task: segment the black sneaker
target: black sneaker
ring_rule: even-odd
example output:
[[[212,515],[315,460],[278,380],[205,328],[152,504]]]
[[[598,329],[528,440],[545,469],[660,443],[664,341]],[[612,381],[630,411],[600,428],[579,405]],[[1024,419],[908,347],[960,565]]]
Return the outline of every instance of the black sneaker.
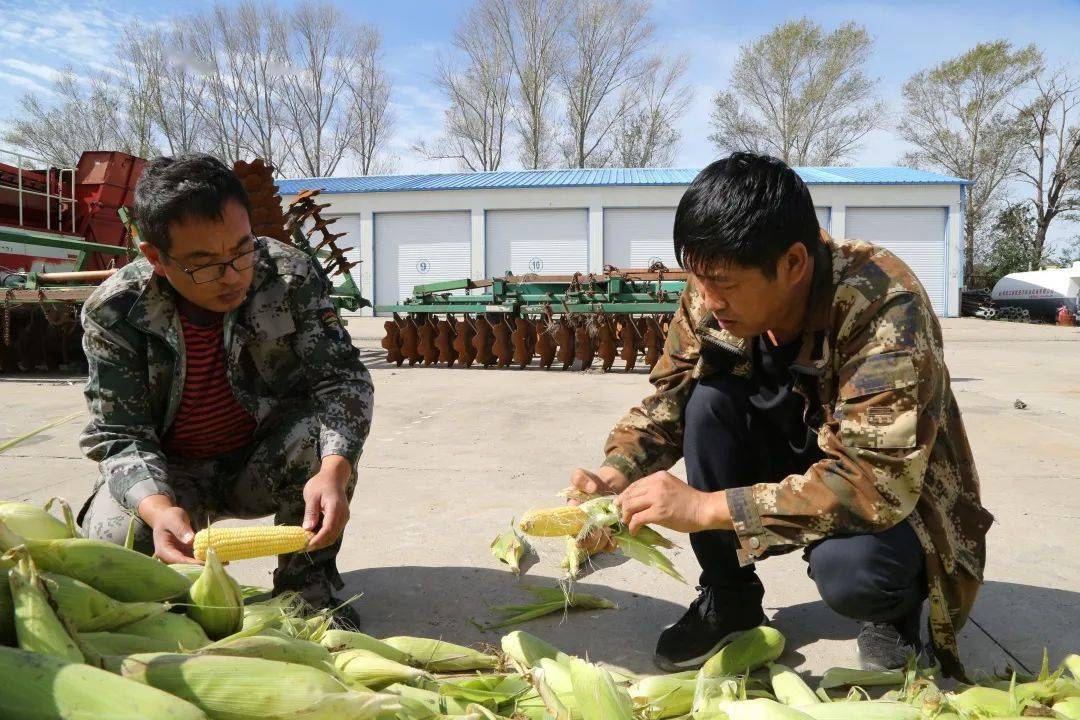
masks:
[[[906,668],[911,657],[916,656],[918,668],[931,669],[937,664],[928,644],[922,642],[919,624],[920,615],[918,611],[899,621],[879,623],[863,622],[857,637],[857,642],[860,664],[863,670],[880,671],[902,670]]]
[[[759,604],[755,602],[739,602],[728,593],[721,593],[708,586],[698,586],[699,594],[682,617],[675,623],[666,627],[659,637],[653,659],[656,666],[667,672],[676,672],[697,669],[739,633],[760,625],[767,624],[767,620]]]

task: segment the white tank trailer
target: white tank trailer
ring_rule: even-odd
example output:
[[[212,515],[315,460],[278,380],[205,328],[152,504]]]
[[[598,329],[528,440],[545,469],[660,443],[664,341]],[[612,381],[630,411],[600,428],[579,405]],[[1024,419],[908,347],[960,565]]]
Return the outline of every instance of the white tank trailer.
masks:
[[[992,290],[991,297],[999,306],[1006,307],[1012,306],[1029,310],[1032,318],[1052,320],[1056,317],[1059,308],[1064,304],[1074,316],[1080,312],[1080,261],[1073,263],[1072,267],[1015,273],[1005,276],[998,281]]]

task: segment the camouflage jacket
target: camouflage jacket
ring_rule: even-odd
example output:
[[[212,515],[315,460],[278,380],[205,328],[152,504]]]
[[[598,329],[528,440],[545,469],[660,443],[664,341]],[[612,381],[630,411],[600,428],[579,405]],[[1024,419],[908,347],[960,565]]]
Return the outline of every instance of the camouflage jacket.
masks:
[[[261,237],[252,285],[244,304],[223,319],[228,379],[238,402],[256,421],[256,435],[282,413],[307,407],[320,419],[320,455],[341,455],[356,463],[371,424],[373,389],[370,377],[328,297],[328,283],[305,254],[275,240]],[[154,275],[148,261],[141,259],[126,266],[100,286],[85,303],[81,316],[89,374],[85,391],[91,418],[79,441],[86,456],[98,462],[103,482],[121,505],[133,509],[149,494],[171,494],[162,439],[175,419],[185,381],[186,357],[175,292],[166,279]]]
[[[927,294],[910,269],[891,252],[862,241],[834,241],[824,232],[816,255],[818,268],[797,358],[793,365],[794,389],[806,399],[805,419],[818,433],[818,445],[827,456],[802,473],[778,482],[728,490],[727,495],[743,565],[838,534],[880,532],[902,521],[910,522],[926,552],[932,639],[945,671],[962,677],[955,632],[966,620],[981,580],[985,557],[985,536],[993,517],[981,506],[978,476],[943,357],[941,330]],[[720,329],[691,281],[673,318],[663,354],[650,376],[656,392],[618,422],[607,441],[605,465],[619,469],[632,480],[670,467],[682,457],[683,410],[697,380],[714,373],[750,374],[750,343]]]

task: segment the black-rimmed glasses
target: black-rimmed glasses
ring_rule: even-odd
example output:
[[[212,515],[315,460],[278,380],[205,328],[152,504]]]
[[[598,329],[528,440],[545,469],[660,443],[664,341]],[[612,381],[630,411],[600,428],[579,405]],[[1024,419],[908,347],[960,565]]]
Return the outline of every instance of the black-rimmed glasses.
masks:
[[[240,254],[225,262],[213,263],[193,268],[187,268],[176,263],[177,268],[189,275],[195,284],[203,284],[219,280],[224,276],[227,266],[238,272],[246,271],[254,265],[257,252],[259,248],[258,244],[254,239],[252,249]]]

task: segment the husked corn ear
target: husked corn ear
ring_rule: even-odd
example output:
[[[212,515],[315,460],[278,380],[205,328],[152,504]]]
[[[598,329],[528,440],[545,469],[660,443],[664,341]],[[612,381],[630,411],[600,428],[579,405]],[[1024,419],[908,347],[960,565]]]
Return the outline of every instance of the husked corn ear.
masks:
[[[210,547],[205,551],[206,563],[203,571],[192,585],[188,593],[191,603],[187,610],[189,617],[201,625],[211,639],[221,639],[241,629],[243,621],[243,601],[238,584],[229,576],[220,562],[214,548]]]
[[[52,656],[72,662],[83,662],[85,658],[69,631],[53,609],[33,562],[25,550],[19,549],[13,553],[17,558],[15,566],[8,573],[12,598],[15,633],[20,649]]]
[[[313,533],[298,526],[256,526],[237,528],[206,528],[196,533],[194,540],[194,553],[196,559],[205,560],[207,548],[212,547],[216,551],[221,562],[298,552],[305,549]]]
[[[80,581],[60,574],[47,572],[39,574],[46,589],[62,615],[68,620],[77,631],[86,632],[109,630],[163,613],[168,609],[165,604],[154,602],[121,602]]]
[[[527,535],[541,537],[576,536],[582,530],[589,518],[587,514],[577,506],[565,505],[556,508],[538,509],[530,510],[524,514],[518,524],[519,529]]]
[[[768,668],[772,690],[778,701],[786,705],[795,706],[814,704],[821,702],[819,698],[794,670],[784,665],[776,663],[769,663]]]
[[[381,695],[351,692],[344,684],[325,672],[303,665],[255,658],[206,655],[152,654],[128,656],[118,667],[123,676],[165,691],[194,704],[215,720],[332,720],[365,720],[375,718],[393,707],[393,700]]]
[[[184,594],[190,586],[190,581],[158,560],[109,542],[80,538],[41,540],[26,539],[11,530],[4,522],[0,521],[0,550],[9,550],[19,545],[24,545],[40,570],[61,574],[81,581],[117,600],[126,601],[163,601]]]
[[[700,672],[706,677],[714,677],[738,675],[754,670],[777,659],[783,653],[785,642],[784,636],[777,629],[767,626],[758,626],[740,634],[705,663]]]
[[[461,672],[475,670],[489,670],[498,666],[498,658],[470,648],[435,639],[405,636],[384,638],[384,643],[406,654],[411,659],[406,663],[433,673]]]
[[[616,685],[611,675],[604,669],[580,659],[573,659],[570,664],[570,673],[574,697],[583,720],[634,720],[633,702],[626,690]]]
[[[169,643],[169,650],[193,651],[206,646],[210,641],[202,627],[196,622],[185,615],[172,612],[167,612],[116,628],[114,632],[162,640]]]
[[[0,675],[3,679],[4,688],[0,695],[0,717],[28,719],[107,718],[111,720],[207,720],[206,714],[190,703],[154,688],[143,685],[90,665],[66,661],[46,655],[0,646]]]
[[[430,675],[423,670],[389,660],[373,652],[365,650],[344,650],[332,654],[334,665],[350,686],[358,689],[367,688],[378,690],[395,683],[411,683],[429,679]]]

